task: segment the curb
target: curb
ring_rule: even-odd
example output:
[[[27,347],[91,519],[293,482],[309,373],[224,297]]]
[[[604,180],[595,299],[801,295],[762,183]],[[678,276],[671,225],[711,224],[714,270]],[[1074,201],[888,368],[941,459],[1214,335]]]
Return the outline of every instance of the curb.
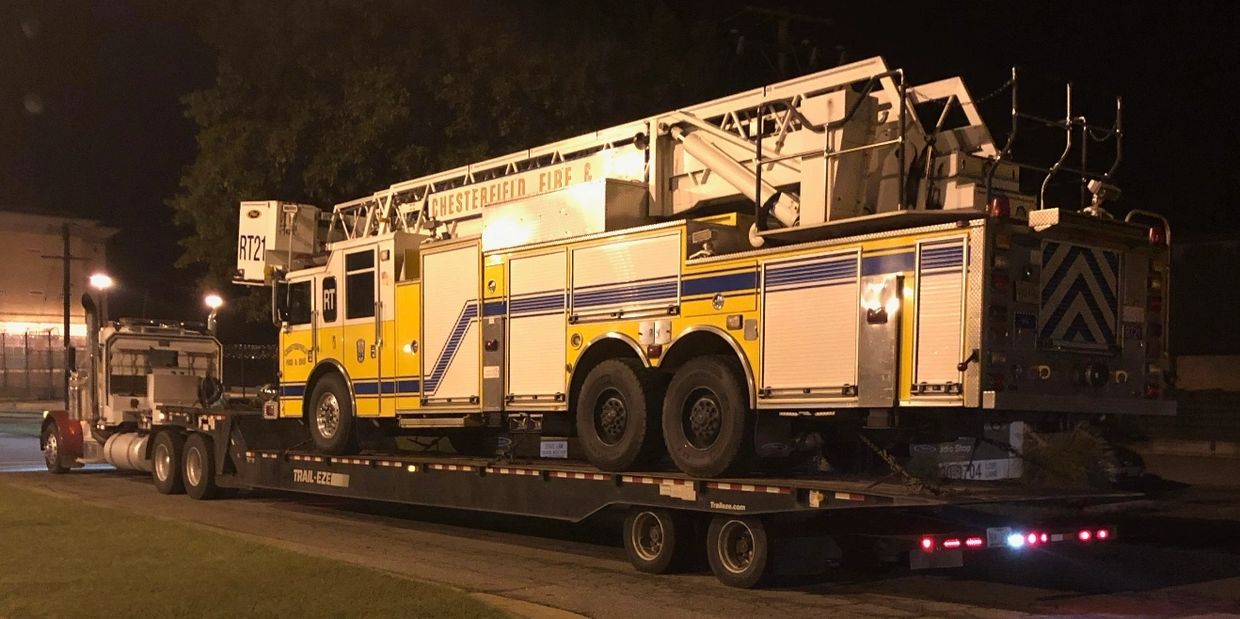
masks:
[[[1240,442],[1232,441],[1202,440],[1174,439],[1152,439],[1144,443],[1130,447],[1140,454],[1174,456],[1208,457],[1215,458],[1240,458]]]

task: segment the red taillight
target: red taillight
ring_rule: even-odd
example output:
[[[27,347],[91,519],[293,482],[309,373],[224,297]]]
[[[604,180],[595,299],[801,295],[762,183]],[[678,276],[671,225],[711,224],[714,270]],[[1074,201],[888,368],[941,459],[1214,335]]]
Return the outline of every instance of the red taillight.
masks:
[[[1038,543],[1039,539],[1036,533],[1029,533],[1027,536],[1026,541],[1028,545],[1034,545]]]
[[[950,538],[943,541],[943,547],[947,549],[956,549],[961,547],[962,543],[960,539],[956,538]]]
[[[1101,540],[1107,540],[1110,536],[1110,532],[1105,529],[1099,529],[1095,535],[1096,539]]]
[[[1163,302],[1161,295],[1151,295],[1147,297],[1147,306],[1150,312],[1157,313],[1161,313]]]
[[[1160,386],[1156,383],[1147,383],[1144,392],[1144,397],[1147,399],[1158,399],[1160,396]]]
[[[1159,227],[1150,227],[1148,237],[1150,243],[1160,245],[1165,244],[1165,233],[1163,229]]]
[[[995,391],[1002,391],[1005,387],[1005,374],[997,372],[991,374],[990,377],[991,388]]]
[[[1049,539],[1049,537],[1047,533],[1041,533],[1040,538],[1040,542],[1043,543],[1047,543]]]
[[[991,217],[1002,218],[1006,218],[1010,216],[1010,204],[1009,199],[1005,196],[994,196],[991,200],[988,206],[988,215]]]
[[[1091,540],[1093,536],[1091,530],[1082,530],[1078,532],[1078,539],[1083,542],[1087,542]]]
[[[970,537],[965,540],[965,545],[970,548],[978,548],[983,546],[984,542],[983,538],[979,537]]]
[[[992,275],[992,286],[996,289],[1007,289],[1010,283],[1010,276],[1005,272],[994,272]]]
[[[934,550],[935,546],[935,542],[933,538],[929,537],[923,537],[920,542],[920,546],[922,550],[926,552],[930,552]]]

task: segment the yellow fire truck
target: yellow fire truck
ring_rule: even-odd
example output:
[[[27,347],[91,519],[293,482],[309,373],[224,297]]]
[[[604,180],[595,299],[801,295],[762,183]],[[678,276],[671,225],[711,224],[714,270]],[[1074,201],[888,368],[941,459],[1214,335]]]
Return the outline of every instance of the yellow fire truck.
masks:
[[[347,455],[370,434],[441,432],[461,444],[499,429],[569,437],[591,463],[605,470],[632,470],[666,454],[687,474],[712,477],[736,471],[757,456],[783,456],[808,444],[811,430],[841,436],[871,428],[953,437],[989,422],[1056,423],[1081,415],[1170,414],[1174,405],[1161,397],[1167,358],[1168,225],[1155,215],[1146,224],[1110,218],[1102,204],[1118,194],[1112,183],[1123,133],[1117,99],[1113,125],[1093,127],[1069,111],[1062,119],[1036,119],[1061,130],[1068,142],[1059,161],[1041,168],[1011,160],[1012,141],[1022,118],[1012,74],[1012,129],[1003,147],[996,146],[960,77],[917,85],[877,57],[394,185],[325,212],[314,206],[273,201],[241,202],[236,282],[273,287],[272,310],[280,329],[279,393],[267,415],[303,419],[319,451]],[[1073,137],[1087,132],[1115,141],[1115,160],[1105,173],[1067,167]],[[1089,204],[1055,209],[1046,196],[1051,177],[1075,174],[1093,197]],[[1021,173],[1041,186],[1022,193]]]

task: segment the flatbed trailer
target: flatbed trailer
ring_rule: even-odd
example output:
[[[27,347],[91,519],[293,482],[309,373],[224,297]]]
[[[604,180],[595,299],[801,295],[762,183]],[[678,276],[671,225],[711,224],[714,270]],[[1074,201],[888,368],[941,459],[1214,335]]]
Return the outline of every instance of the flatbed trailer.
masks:
[[[623,534],[627,555],[637,569],[655,574],[676,571],[699,557],[703,546],[713,572],[724,584],[752,588],[786,567],[775,550],[777,538],[829,537],[837,557],[846,551],[881,552],[886,558],[907,556],[911,568],[961,567],[966,555],[989,550],[1026,553],[1043,544],[1098,544],[1115,538],[1113,525],[1073,517],[1014,522],[995,506],[1076,508],[1131,499],[1134,495],[1122,492],[1034,491],[1015,482],[961,482],[938,486],[829,474],[711,479],[694,478],[677,472],[603,472],[589,465],[545,459],[485,458],[426,452],[370,452],[337,457],[310,450],[301,421],[264,419],[259,412],[169,409],[151,433],[169,433],[166,443],[182,446],[164,461],[156,454],[152,475],[161,492],[169,488],[167,474],[178,471],[186,492],[195,499],[209,499],[241,489],[261,489],[542,518],[577,523],[607,511],[627,510]]]

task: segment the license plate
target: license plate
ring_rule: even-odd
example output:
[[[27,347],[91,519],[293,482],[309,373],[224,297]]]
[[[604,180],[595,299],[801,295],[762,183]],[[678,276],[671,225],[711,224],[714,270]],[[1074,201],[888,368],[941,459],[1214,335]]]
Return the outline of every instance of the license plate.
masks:
[[[1008,537],[1011,535],[1012,531],[1011,527],[995,527],[993,528],[987,528],[986,532],[987,538],[987,546],[990,548],[1006,546]]]

